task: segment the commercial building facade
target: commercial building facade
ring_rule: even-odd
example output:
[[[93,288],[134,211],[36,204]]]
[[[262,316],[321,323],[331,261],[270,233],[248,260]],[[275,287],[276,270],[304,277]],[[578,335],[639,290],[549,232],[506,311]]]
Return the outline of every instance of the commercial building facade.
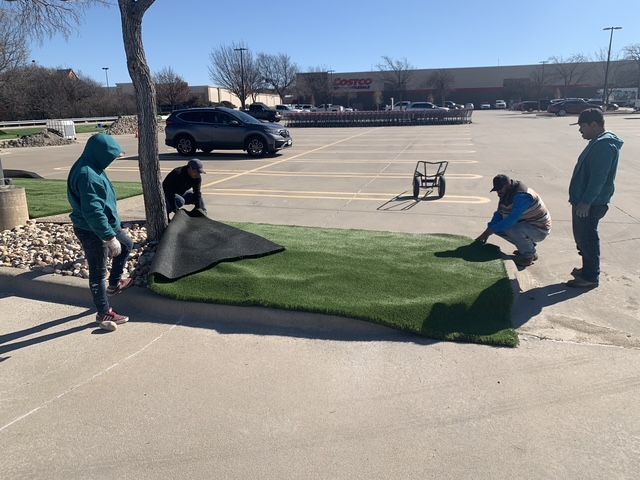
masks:
[[[402,72],[380,71],[358,72],[314,72],[298,74],[296,81],[297,103],[332,103],[362,109],[372,109],[391,104],[391,97],[397,102],[402,100],[441,102],[443,96],[458,103],[493,103],[500,98],[508,102],[569,97],[595,97],[603,87],[606,67],[606,62],[584,62],[579,63],[546,63],[528,65],[406,70]],[[608,87],[640,88],[639,64],[632,61],[612,61],[609,66]],[[444,89],[435,87],[437,77],[446,79],[440,84],[449,86]]]

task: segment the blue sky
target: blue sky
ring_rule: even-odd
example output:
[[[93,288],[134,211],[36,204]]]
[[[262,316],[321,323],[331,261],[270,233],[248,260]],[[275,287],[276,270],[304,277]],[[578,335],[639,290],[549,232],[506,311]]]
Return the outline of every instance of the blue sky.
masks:
[[[415,68],[434,68],[532,64],[553,56],[567,56],[577,53],[591,56],[608,46],[609,32],[602,31],[603,27],[614,25],[624,29],[615,32],[612,53],[619,53],[624,46],[640,42],[639,0],[540,0],[533,2],[514,0],[395,0],[347,1],[343,0],[277,1],[157,0],[144,17],[143,38],[150,68],[154,72],[169,65],[191,85],[212,84],[208,71],[210,52],[221,45],[243,42],[255,53],[287,53],[304,71],[317,66],[344,72],[375,70],[383,54],[397,59],[405,57]],[[96,6],[87,12],[81,24],[68,40],[59,36],[31,45],[31,58],[42,66],[71,68],[102,83],[106,83],[104,67],[108,67],[109,84],[130,82],[122,41],[119,9],[115,6],[108,8]]]

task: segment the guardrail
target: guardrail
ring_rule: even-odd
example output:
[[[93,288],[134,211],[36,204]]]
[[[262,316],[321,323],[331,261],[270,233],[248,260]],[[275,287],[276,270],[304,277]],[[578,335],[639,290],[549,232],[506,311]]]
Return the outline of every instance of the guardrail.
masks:
[[[288,127],[341,127],[421,125],[464,124],[471,123],[473,109],[462,109],[458,110],[392,111],[366,111],[344,112],[302,112],[292,113],[283,118],[282,122]]]
[[[0,121],[0,127],[15,127],[38,126],[40,125],[45,126],[50,119],[45,119],[41,120],[28,120],[6,121]],[[90,123],[107,122],[111,122],[115,121],[119,117],[115,116],[110,116],[108,117],[85,117],[79,118],[57,119],[55,120],[70,120],[76,123]]]

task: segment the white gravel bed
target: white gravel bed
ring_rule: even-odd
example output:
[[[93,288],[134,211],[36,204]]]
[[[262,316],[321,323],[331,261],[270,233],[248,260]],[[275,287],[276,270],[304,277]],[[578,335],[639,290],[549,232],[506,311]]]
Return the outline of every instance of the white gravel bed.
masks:
[[[13,229],[0,232],[0,266],[34,270],[41,270],[45,273],[51,273],[88,279],[88,266],[81,246],[73,231],[72,224],[40,223],[30,219],[27,224]],[[147,242],[147,235],[145,227],[138,224],[133,224],[124,229],[133,240],[133,247],[124,270],[124,275],[134,278],[135,285],[146,286],[147,282],[147,275],[151,265],[157,242]]]

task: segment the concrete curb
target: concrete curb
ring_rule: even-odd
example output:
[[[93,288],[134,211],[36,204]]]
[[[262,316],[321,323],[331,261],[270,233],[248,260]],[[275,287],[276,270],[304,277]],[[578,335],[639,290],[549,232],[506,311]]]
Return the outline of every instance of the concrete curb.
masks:
[[[365,321],[329,315],[255,307],[246,307],[178,301],[156,295],[150,290],[132,286],[126,292],[111,298],[113,308],[129,315],[132,322],[141,321],[170,324],[176,324],[215,329],[221,333],[234,334],[276,335],[320,339],[354,341],[399,341],[423,344],[432,344],[438,341],[389,328]],[[30,299],[63,303],[93,308],[87,281],[80,278],[5,267],[0,267],[0,284],[5,292]]]

